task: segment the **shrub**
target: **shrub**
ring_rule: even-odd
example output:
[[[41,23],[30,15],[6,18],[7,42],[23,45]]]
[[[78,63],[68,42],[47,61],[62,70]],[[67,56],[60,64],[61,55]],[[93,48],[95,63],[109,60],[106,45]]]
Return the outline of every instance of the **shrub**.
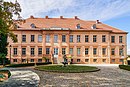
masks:
[[[35,66],[35,63],[27,63],[23,64],[12,64],[5,67],[26,67],[31,66]],[[44,65],[51,64],[51,62],[48,62],[44,63],[36,63],[36,65]]]
[[[130,71],[130,66],[128,65],[119,65],[119,68],[122,69]]]
[[[7,71],[8,75],[8,79],[11,75],[10,71],[5,69],[6,70],[2,69],[4,70],[0,70],[0,73],[6,73]]]

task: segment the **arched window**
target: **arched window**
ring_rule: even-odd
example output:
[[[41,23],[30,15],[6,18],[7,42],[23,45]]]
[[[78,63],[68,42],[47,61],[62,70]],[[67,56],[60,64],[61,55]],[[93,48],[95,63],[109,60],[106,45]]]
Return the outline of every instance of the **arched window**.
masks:
[[[15,28],[20,28],[18,24],[15,24]]]
[[[79,29],[81,28],[79,23],[78,25],[77,23],[76,28]]]
[[[36,28],[35,24],[33,23],[29,26],[31,26],[31,28]]]
[[[92,29],[96,29],[96,24],[93,24]]]

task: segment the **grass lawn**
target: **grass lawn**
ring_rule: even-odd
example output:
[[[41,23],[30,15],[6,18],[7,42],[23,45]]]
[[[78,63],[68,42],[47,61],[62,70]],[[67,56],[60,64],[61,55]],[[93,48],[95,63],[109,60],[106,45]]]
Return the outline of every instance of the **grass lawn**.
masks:
[[[119,68],[122,69],[130,71],[130,65],[119,65]]]
[[[85,66],[81,66],[69,65],[65,67],[64,67],[61,65],[50,65],[46,66],[37,66],[35,69],[43,71],[54,72],[67,73],[77,73],[90,72],[98,71],[101,69],[95,68],[97,67]]]

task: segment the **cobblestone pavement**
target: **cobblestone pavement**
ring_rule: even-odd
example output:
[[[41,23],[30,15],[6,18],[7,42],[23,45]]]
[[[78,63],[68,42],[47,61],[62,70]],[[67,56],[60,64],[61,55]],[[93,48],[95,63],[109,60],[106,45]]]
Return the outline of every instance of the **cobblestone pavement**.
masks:
[[[114,66],[102,66],[104,67],[99,66],[97,67],[101,69],[101,70],[97,72],[80,73],[59,73],[47,72],[34,70],[33,67],[29,68],[15,68],[16,72],[17,70],[28,71],[26,70],[32,71],[38,74],[40,78],[40,83],[39,87],[130,87],[130,71],[127,71],[119,69],[116,65],[116,67]],[[12,86],[15,87],[35,87],[35,85],[27,86],[27,84],[22,84],[25,86]],[[11,86],[4,86],[7,87],[13,87]],[[1,85],[0,83],[0,87],[2,87]],[[28,74],[30,74],[29,71]],[[31,75],[30,78],[32,77]],[[13,79],[12,82],[13,84]],[[27,80],[26,78],[25,80]],[[17,84],[19,84],[18,82]]]
[[[41,82],[40,83],[40,87],[130,87],[130,71],[127,71],[119,69],[116,65],[116,67],[111,66],[97,67],[101,69],[101,70],[97,72],[83,73],[56,73],[48,72],[38,71],[34,70],[34,72],[36,72],[40,77]]]
[[[0,82],[0,87],[38,87],[39,85],[40,79],[38,75],[30,70],[24,69],[12,68],[10,69],[11,73],[11,77],[7,80],[3,82]]]

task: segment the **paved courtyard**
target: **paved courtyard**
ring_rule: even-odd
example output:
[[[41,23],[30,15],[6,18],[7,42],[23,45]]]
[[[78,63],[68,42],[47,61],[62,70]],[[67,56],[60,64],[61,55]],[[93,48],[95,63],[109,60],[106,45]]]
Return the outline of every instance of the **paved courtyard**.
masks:
[[[37,71],[33,71],[36,72],[40,77],[41,81],[40,83],[40,87],[130,87],[130,72],[128,71],[122,70],[120,69],[116,66],[104,66],[102,67],[98,66],[101,70],[97,72],[85,73],[57,73],[47,72]]]
[[[15,81],[17,81],[19,86],[16,87],[36,87],[38,80],[34,81],[35,80],[29,81],[27,81],[27,78],[31,78],[33,79],[31,75],[32,72],[36,73],[39,75],[40,79],[40,83],[39,87],[130,87],[130,71],[127,71],[119,69],[117,66],[102,66],[104,67],[98,66],[101,70],[97,72],[83,73],[60,73],[46,72],[34,70],[33,67],[23,68],[19,68],[11,69],[17,76],[22,77],[22,76],[18,74],[21,73],[17,71],[20,71],[24,73],[24,71],[27,71],[25,75],[23,76],[23,80],[20,80],[28,83],[22,84],[23,83],[17,80],[19,80],[18,78],[16,79],[13,75],[13,78],[10,78],[12,83],[9,84],[14,84]],[[30,77],[26,77],[27,74],[31,74]],[[15,87],[10,85],[8,86],[3,86],[6,87]],[[2,87],[1,85],[0,83],[0,87]],[[33,84],[36,83],[36,85]],[[33,71],[31,72],[29,71]],[[37,76],[36,74],[35,76]]]

